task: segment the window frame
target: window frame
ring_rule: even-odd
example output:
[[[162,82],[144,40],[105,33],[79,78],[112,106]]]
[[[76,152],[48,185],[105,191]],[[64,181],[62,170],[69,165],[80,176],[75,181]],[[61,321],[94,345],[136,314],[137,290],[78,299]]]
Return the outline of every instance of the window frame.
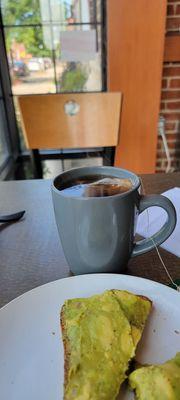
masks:
[[[5,44],[5,40],[2,20],[1,9],[0,10],[0,55],[1,53],[0,62],[0,83],[2,92],[1,96],[0,96],[4,106],[5,115],[7,126],[7,131],[5,134],[5,139],[7,144],[9,155],[5,161],[4,161],[0,167],[0,178],[3,179],[9,174],[11,169],[12,169],[13,161],[15,161],[19,155],[20,151],[20,143],[15,113],[12,94],[10,77],[9,73],[9,69],[6,51]]]

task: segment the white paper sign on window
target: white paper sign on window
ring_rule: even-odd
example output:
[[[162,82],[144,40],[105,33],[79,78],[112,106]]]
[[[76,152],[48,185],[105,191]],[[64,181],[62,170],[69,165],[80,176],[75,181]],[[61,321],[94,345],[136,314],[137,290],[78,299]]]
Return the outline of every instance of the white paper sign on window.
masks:
[[[96,56],[96,31],[94,30],[90,30],[86,31],[62,31],[60,35],[61,55],[61,59],[62,61],[71,62],[80,62],[93,60]]]

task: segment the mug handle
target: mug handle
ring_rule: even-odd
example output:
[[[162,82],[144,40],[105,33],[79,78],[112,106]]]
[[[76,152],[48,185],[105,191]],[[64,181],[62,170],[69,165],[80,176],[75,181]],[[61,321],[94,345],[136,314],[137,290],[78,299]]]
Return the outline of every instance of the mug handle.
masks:
[[[175,228],[177,219],[175,207],[169,199],[162,195],[147,195],[145,196],[141,196],[139,206],[139,214],[141,213],[149,207],[155,206],[162,207],[167,213],[167,219],[165,223],[158,232],[157,232],[150,238],[143,239],[136,243],[135,244],[132,254],[132,258],[133,257],[137,256],[149,251],[155,247],[163,243],[171,234]],[[151,238],[154,240],[152,242]]]

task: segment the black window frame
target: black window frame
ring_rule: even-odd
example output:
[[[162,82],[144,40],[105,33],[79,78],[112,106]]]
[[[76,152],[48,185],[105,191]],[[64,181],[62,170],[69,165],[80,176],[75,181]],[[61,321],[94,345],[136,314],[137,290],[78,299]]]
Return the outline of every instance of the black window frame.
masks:
[[[20,143],[18,130],[16,120],[13,98],[11,87],[11,83],[10,79],[8,62],[7,57],[5,45],[4,31],[3,26],[2,20],[1,9],[0,10],[0,55],[1,53],[0,62],[0,81],[2,92],[1,100],[3,101],[7,126],[8,130],[6,138],[5,138],[7,143],[9,155],[7,159],[0,167],[0,179],[5,179],[9,174],[12,168],[14,162],[20,154]]]

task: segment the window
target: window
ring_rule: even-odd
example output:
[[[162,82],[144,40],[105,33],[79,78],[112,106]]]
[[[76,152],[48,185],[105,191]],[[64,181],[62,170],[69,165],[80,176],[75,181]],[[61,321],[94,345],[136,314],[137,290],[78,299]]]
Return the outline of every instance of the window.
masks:
[[[11,83],[11,88],[8,89],[9,101],[13,101],[16,117],[15,125],[17,124],[19,133],[22,152],[27,150],[23,139],[21,121],[17,99],[17,95],[36,94],[41,94],[71,92],[91,92],[105,90],[106,82],[105,71],[105,37],[105,23],[104,18],[105,0],[1,0],[1,12],[2,16],[1,27],[4,33],[7,58]],[[1,138],[1,149],[2,157],[6,157],[7,151],[6,141]],[[6,112],[10,121],[13,113],[11,108],[11,113]],[[0,127],[1,130],[6,128]],[[11,129],[13,133],[15,129]]]
[[[80,92],[101,91],[105,89],[104,84],[105,80],[102,72],[103,68],[102,40],[103,34],[103,12],[102,14],[104,0],[1,0],[1,6],[2,20],[5,37],[6,47],[12,91],[17,123],[21,140],[21,149],[26,151],[22,133],[21,120],[16,95],[69,92]]]
[[[12,84],[12,91],[14,95],[36,93],[48,93],[82,91],[102,91],[102,56],[101,52],[102,34],[101,1],[97,0],[8,0],[2,0],[1,4],[9,67]]]

